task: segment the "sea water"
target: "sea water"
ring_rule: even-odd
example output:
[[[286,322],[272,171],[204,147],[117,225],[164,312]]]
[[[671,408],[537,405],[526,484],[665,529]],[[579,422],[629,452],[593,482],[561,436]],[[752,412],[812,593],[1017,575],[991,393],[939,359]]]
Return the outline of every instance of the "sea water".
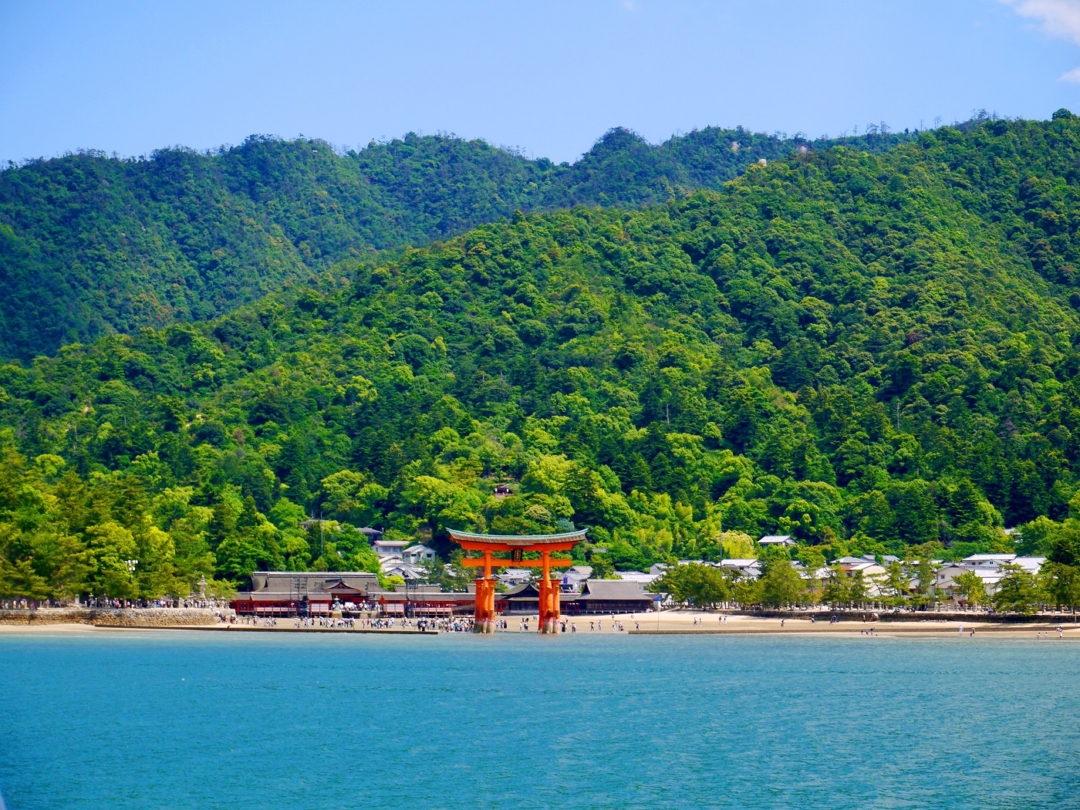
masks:
[[[0,787],[10,810],[49,808],[468,808],[480,807],[957,808],[1080,808],[1080,644],[1047,640],[912,639],[558,635],[425,636],[164,632],[0,636]]]

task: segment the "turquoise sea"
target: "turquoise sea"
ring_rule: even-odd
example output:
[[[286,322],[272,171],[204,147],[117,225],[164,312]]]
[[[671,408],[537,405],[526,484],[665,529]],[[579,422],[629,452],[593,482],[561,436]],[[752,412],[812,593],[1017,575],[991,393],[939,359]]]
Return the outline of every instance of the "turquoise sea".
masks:
[[[164,632],[0,636],[0,787],[10,810],[70,808],[577,808],[622,807],[826,808],[1080,808],[1080,644],[1053,641],[844,639],[702,636],[424,636],[233,634]]]

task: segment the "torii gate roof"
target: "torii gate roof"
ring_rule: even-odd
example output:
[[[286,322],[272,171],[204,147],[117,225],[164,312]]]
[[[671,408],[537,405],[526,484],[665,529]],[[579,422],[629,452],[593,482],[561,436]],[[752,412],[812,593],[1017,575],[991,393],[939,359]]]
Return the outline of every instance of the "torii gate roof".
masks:
[[[587,530],[583,529],[567,533],[534,535],[509,535],[481,534],[448,529],[448,532],[453,540],[463,544],[480,544],[496,546],[524,547],[563,544],[574,544],[584,540]]]

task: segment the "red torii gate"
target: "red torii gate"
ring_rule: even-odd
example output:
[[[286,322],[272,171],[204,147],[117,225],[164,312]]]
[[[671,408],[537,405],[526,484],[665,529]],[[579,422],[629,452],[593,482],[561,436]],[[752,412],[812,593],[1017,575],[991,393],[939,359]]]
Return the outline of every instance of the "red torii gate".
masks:
[[[543,570],[538,584],[539,596],[539,633],[555,633],[560,615],[560,582],[550,578],[551,568],[574,565],[574,561],[568,557],[552,558],[551,552],[568,552],[579,542],[585,539],[586,529],[573,532],[547,535],[484,535],[448,529],[451,538],[466,550],[483,552],[482,558],[465,558],[460,562],[467,567],[483,568],[483,577],[475,579],[475,633],[493,633],[495,626],[495,581],[492,575],[493,568],[518,567],[538,567]],[[527,551],[540,553],[540,560],[525,560],[522,555]],[[497,552],[510,552],[510,558],[492,556]]]

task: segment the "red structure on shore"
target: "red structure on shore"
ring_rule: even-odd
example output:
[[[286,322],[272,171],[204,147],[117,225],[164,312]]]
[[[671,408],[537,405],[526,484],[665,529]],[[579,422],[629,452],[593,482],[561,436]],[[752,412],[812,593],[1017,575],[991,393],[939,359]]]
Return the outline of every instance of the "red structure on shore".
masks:
[[[548,535],[489,535],[449,530],[450,537],[465,550],[482,552],[481,558],[464,558],[461,563],[468,567],[483,568],[483,576],[475,579],[475,631],[481,633],[493,633],[495,628],[495,580],[492,576],[492,569],[510,567],[541,567],[541,576],[538,583],[539,597],[539,633],[555,633],[560,615],[560,580],[552,580],[550,574],[553,567],[571,566],[575,562],[568,557],[551,558],[551,552],[567,552],[585,538],[586,529],[567,533]],[[541,559],[524,559],[524,552],[538,552]],[[495,557],[496,553],[509,553],[510,557]]]

